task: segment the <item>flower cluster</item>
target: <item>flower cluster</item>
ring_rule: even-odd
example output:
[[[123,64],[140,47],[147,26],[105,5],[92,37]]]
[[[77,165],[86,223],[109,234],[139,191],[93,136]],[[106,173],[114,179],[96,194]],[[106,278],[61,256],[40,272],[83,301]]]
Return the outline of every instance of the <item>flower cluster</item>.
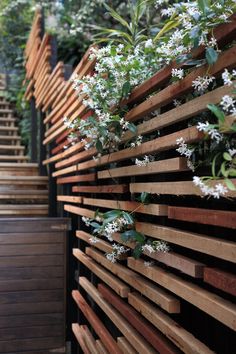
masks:
[[[189,148],[187,144],[186,144],[184,139],[181,137],[176,140],[176,143],[179,147],[175,150],[177,151],[182,155],[188,158],[189,160],[192,155],[194,151],[194,148]]]
[[[156,252],[165,252],[163,253],[169,252],[170,248],[168,244],[166,242],[157,240],[159,241],[153,241],[142,246],[142,251],[144,252],[151,253],[149,254]]]
[[[228,188],[221,183],[218,183],[214,186],[213,187],[208,185],[205,183],[204,183],[203,179],[197,176],[194,176],[193,179],[193,183],[200,188],[204,196],[212,196],[217,199],[218,199],[222,196],[224,196],[227,194],[228,190]]]
[[[223,137],[221,133],[211,125],[207,120],[205,123],[203,123],[199,122],[197,125],[197,129],[200,131],[202,131],[208,135],[211,139],[216,141],[217,144],[219,144],[221,140],[222,142]]]
[[[196,91],[200,94],[202,94],[208,89],[209,85],[213,82],[215,78],[212,76],[202,76],[204,77],[198,76],[194,81],[193,79],[192,85]]]
[[[111,253],[107,253],[106,256],[106,257],[110,262],[115,263],[118,258],[123,254],[127,253],[130,250],[119,244],[114,243],[113,245],[112,243],[112,249],[113,249]]]
[[[149,163],[154,161],[154,157],[151,155],[145,155],[143,159],[144,160],[141,160],[137,158],[135,160],[135,165],[139,166],[140,167],[147,166]]]

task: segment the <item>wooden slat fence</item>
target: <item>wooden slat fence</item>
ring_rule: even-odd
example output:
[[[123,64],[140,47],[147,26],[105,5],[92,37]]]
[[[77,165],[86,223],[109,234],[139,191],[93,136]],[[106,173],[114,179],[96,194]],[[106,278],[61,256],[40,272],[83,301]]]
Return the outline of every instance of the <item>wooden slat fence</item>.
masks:
[[[204,139],[204,134],[188,124],[190,119],[207,110],[207,102],[218,104],[222,96],[229,93],[231,88],[225,86],[219,87],[178,107],[173,106],[173,100],[192,92],[192,81],[205,73],[206,67],[193,68],[181,82],[169,84],[172,68],[178,65],[173,62],[135,89],[121,105],[127,104],[129,108],[126,119],[137,124],[137,134],[144,135],[147,141],[134,148],[125,148],[103,156],[97,160],[93,159],[96,149],[85,150],[83,140],[65,150],[64,146],[69,144],[68,134],[74,129],[68,129],[62,120],[65,116],[71,123],[78,117],[85,118],[90,115],[83,103],[83,96],[74,90],[70,81],[63,78],[63,63],[59,62],[53,71],[49,71],[50,51],[50,37],[46,34],[40,43],[36,26],[41,16],[37,12],[26,49],[26,78],[30,80],[25,97],[35,96],[37,107],[47,114],[44,120],[46,129],[44,145],[55,143],[43,164],[55,166],[54,178],[58,186],[58,203],[64,203],[64,210],[74,217],[77,225],[74,231],[73,256],[78,262],[77,280],[78,288],[73,290],[72,297],[79,308],[78,317],[72,325],[72,330],[83,353],[196,353],[200,354],[213,353],[231,354],[235,351],[236,309],[235,303],[236,285],[235,267],[236,255],[235,232],[236,224],[235,191],[228,192],[227,197],[216,200],[204,198],[200,190],[192,183],[192,173],[187,166],[186,159],[178,156],[176,140],[182,136],[188,145]],[[93,217],[96,210],[105,211],[116,209],[131,211],[137,208],[136,196],[145,191],[152,195],[152,203],[138,208],[136,215],[136,229],[154,240],[159,239],[169,242],[172,251],[165,253],[147,253],[137,260],[129,256],[123,257],[113,265],[104,255],[111,250],[111,244],[103,239],[94,245],[90,244],[91,230],[80,221],[82,216]],[[219,60],[210,69],[210,74],[219,77],[225,68],[231,69],[236,67],[236,47],[234,42],[236,31],[236,16],[234,15],[229,23],[220,26],[213,32],[222,50]],[[88,74],[92,75],[96,60],[89,60],[89,49],[72,73],[80,78]],[[158,153],[158,160],[143,167],[134,166],[132,159]],[[205,47],[200,47],[193,53],[193,57],[202,58]],[[131,133],[127,132],[122,139],[122,144],[130,139]],[[124,244],[116,233],[113,238],[117,243]],[[156,262],[150,266],[144,265],[144,259]],[[160,131],[158,138],[152,138],[152,132]],[[134,248],[135,244],[129,243],[129,248]],[[157,109],[160,114],[152,116]]]

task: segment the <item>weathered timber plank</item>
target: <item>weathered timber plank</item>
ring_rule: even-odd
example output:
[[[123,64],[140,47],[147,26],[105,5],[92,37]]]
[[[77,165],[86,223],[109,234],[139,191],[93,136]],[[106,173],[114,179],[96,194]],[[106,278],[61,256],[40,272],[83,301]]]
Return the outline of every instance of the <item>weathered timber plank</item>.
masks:
[[[203,311],[214,318],[223,323],[227,326],[234,330],[236,329],[236,305],[235,305],[228,301],[223,299],[220,297],[205,290],[194,284],[180,278],[173,274],[164,270],[157,266],[145,267],[144,263],[140,260],[136,260],[132,258],[128,258],[128,266],[132,269],[138,272],[182,298]]]
[[[90,256],[97,262],[106,268],[137,290],[150,299],[163,309],[170,313],[180,313],[180,304],[179,300],[174,297],[173,295],[169,294],[164,290],[156,286],[142,277],[138,274],[132,271],[126,267],[118,263],[114,264],[107,260],[105,256],[101,253],[91,248],[86,248],[86,253]]]
[[[109,200],[104,199],[86,198],[85,196],[83,199],[83,204],[88,205],[95,206],[112,209],[117,209],[130,211],[134,211],[138,213],[151,214],[149,215],[163,216],[167,215],[167,206],[165,205],[155,204],[151,204],[145,205],[141,203],[132,201]]]
[[[169,195],[175,195],[179,196],[184,195],[194,195],[203,197],[204,196],[202,192],[199,187],[195,186],[192,181],[183,181],[179,182],[163,182],[141,183],[130,183],[130,193],[136,193],[147,192],[152,194]],[[225,195],[225,197],[231,197],[236,198],[236,191],[228,191]],[[224,183],[222,180],[212,181],[208,185],[212,187],[219,183]],[[236,181],[234,178],[232,181],[236,187]]]
[[[148,134],[159,129],[162,129],[168,126],[188,119],[207,110],[207,105],[210,101],[213,104],[218,104],[223,96],[229,94],[231,90],[230,86],[224,86],[218,88],[199,97],[195,98],[188,102],[184,103],[180,106],[170,110],[146,121],[138,125],[136,135],[143,135]],[[122,138],[122,142],[127,141],[133,138],[133,133],[127,131]]]
[[[105,269],[98,264],[79,249],[73,249],[73,255],[91,271],[95,274],[114,290],[117,293],[122,297],[127,297],[128,294],[130,290],[130,288],[120,280],[116,278],[110,273]]]
[[[180,353],[174,346],[151,325],[138,313],[130,306],[123,301],[108,288],[102,284],[98,284],[98,290],[102,295],[104,299],[108,302],[123,316],[124,316],[128,321],[159,353],[163,354],[167,354]]]
[[[214,352],[208,348],[201,342],[190,333],[183,328],[173,320],[169,317],[156,308],[138,294],[136,293],[130,293],[128,299],[130,304],[155,326],[168,338],[182,351],[187,354],[213,354]]]
[[[72,331],[74,334],[80,346],[83,351],[84,354],[91,354],[91,353],[85,341],[83,328],[76,323],[72,323]]]
[[[130,121],[134,121],[145,116],[160,107],[166,105],[172,101],[172,100],[193,90],[192,83],[198,76],[203,76],[206,72],[208,68],[208,64],[194,69],[182,80],[178,82],[172,84],[137,106],[130,110],[125,116],[126,120]],[[215,64],[210,67],[209,74],[212,75],[217,76],[226,68],[232,69],[236,64],[235,56],[236,58],[236,48],[235,46],[221,53],[218,60]]]
[[[134,354],[138,354],[138,353],[131,345],[127,340],[125,337],[118,337],[117,340],[118,345],[123,352],[125,354],[125,353]]]
[[[157,174],[166,172],[179,172],[188,170],[186,158],[176,158],[158,161],[148,163],[146,166],[139,166],[135,165],[116,168],[108,169],[109,170],[98,171],[98,179],[104,179],[120,177],[135,176],[142,175]]]
[[[65,202],[76,203],[81,203],[83,202],[83,198],[81,197],[70,196],[62,195],[58,195],[57,197],[57,201]]]
[[[109,353],[119,354],[123,354],[122,352],[117,345],[117,344],[107,329],[103,324],[102,322],[95,313],[90,307],[80,293],[76,290],[75,290],[73,291],[72,292],[72,296],[78,306],[98,336],[102,341]]]
[[[97,194],[115,193],[119,194],[120,193],[122,194],[128,192],[129,190],[129,186],[125,184],[118,184],[116,185],[97,186],[76,186],[72,187],[72,191],[74,192],[85,193],[99,193]]]
[[[90,218],[94,218],[95,214],[95,211],[93,211],[89,209],[82,208],[70,205],[65,204],[64,206],[64,210],[77,215],[84,216]]]
[[[168,266],[178,270],[185,274],[186,274],[195,278],[202,278],[203,276],[203,270],[205,266],[204,264],[195,260],[172,251],[168,252],[153,252],[151,253],[147,251],[142,252],[149,257]],[[113,234],[113,239],[117,242],[122,244],[132,249],[134,249],[137,243],[133,242],[127,242],[129,243],[122,242],[121,238],[119,234]]]
[[[78,171],[81,171],[90,168],[107,164],[137,157],[144,155],[149,154],[160,152],[176,148],[177,146],[176,140],[182,136],[187,144],[190,144],[198,141],[204,138],[204,134],[194,126],[188,128],[169,134],[141,144],[132,149],[128,148],[102,156],[102,157],[95,161],[94,159],[80,163],[78,166]]]
[[[106,301],[104,299],[97,289],[84,277],[80,277],[79,282],[82,287],[105,313],[120,331],[126,338],[134,347],[138,347],[142,354],[151,354],[157,353],[144,339],[129,323],[123,316],[121,316],[119,312],[114,308]]]
[[[185,231],[169,227],[162,226],[145,223],[137,223],[136,228],[138,231],[155,238],[163,240],[188,248],[225,260],[236,263],[236,246],[235,242],[223,240],[219,238],[214,237]]]
[[[92,173],[90,174],[82,175],[67,177],[61,178],[57,178],[57,184],[75,183],[76,182],[91,182],[96,180],[96,173]]]
[[[206,267],[204,270],[204,281],[212,286],[232,295],[236,296],[236,276],[233,274],[214,268],[210,268]]]
[[[203,209],[198,208],[178,207],[168,206],[168,218],[172,219],[198,223],[219,226],[229,228],[236,228],[236,212],[230,211],[221,210]]]

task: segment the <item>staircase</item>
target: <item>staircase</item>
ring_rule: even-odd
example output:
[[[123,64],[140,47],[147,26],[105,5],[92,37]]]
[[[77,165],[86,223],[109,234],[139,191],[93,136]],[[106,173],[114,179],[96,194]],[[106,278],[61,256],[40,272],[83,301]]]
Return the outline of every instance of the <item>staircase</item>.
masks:
[[[9,102],[7,102],[4,88],[4,82],[0,79],[0,217],[40,217],[48,215],[48,189],[47,191],[48,177],[38,175],[38,164],[28,162],[29,158],[25,154],[25,147],[21,145],[21,138],[16,124],[17,120]]]

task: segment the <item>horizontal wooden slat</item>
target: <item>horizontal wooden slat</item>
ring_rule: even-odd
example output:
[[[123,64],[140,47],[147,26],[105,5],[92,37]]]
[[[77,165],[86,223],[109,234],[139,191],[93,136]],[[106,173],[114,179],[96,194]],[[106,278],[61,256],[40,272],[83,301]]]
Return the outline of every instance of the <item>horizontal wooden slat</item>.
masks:
[[[80,250],[78,249],[73,249],[73,255],[81,262],[91,271],[95,274],[107,284],[122,297],[127,297],[128,294],[130,290],[129,287],[120,280],[116,278],[110,273],[102,267]]]
[[[204,281],[209,284],[223,291],[232,295],[236,296],[236,276],[233,274],[214,268],[208,268],[208,267],[204,269]]]
[[[115,309],[106,301],[104,299],[95,287],[84,277],[80,277],[79,282],[82,287],[105,313],[120,331],[133,346],[139,348],[139,351],[144,354],[152,354],[156,353],[155,351],[144,339],[128,322],[124,317],[120,315],[118,311]]]
[[[72,191],[74,192],[85,193],[96,193],[100,194],[113,193],[120,193],[122,194],[128,192],[129,188],[129,186],[125,184],[116,184],[118,185],[114,185],[96,186],[76,186],[72,187]]]
[[[78,306],[98,336],[102,341],[104,345],[110,353],[118,354],[122,354],[122,352],[117,345],[117,344],[105,326],[104,326],[102,322],[95,313],[89,306],[85,300],[79,292],[79,291],[75,290],[72,292],[72,296]]]
[[[152,305],[145,300],[141,298],[141,296],[136,293],[131,293],[133,294],[129,294],[129,303],[147,319],[152,323],[162,332],[177,346],[186,354],[213,354],[214,352],[208,348],[190,333],[183,328],[174,321]]]
[[[232,262],[236,263],[236,246],[235,242],[222,240],[222,239],[210,236],[198,234],[177,229],[169,227],[155,225],[151,224],[143,223],[136,223],[136,229],[141,232],[152,237],[167,241],[172,243],[204,253],[222,259]]]
[[[176,348],[172,345],[151,325],[140,315],[133,308],[127,304],[115,294],[108,288],[102,284],[98,284],[98,291],[102,294],[103,298],[107,301],[120,313],[125,317],[128,321],[159,353],[167,354],[180,353]]]
[[[229,228],[236,228],[236,212],[227,211],[223,210],[218,210],[194,208],[182,207],[176,207],[168,206],[168,218],[172,219],[198,223],[219,226]]]
[[[236,329],[236,306],[228,301],[223,299],[220,297],[205,290],[194,284],[180,278],[175,275],[165,271],[159,267],[155,266],[149,267],[145,267],[143,261],[139,260],[136,260],[132,258],[128,258],[128,266],[132,269],[140,273],[187,301],[208,314],[219,321],[223,323],[227,326],[234,330]]]
[[[143,277],[132,271],[126,267],[120,264],[116,263],[112,263],[106,259],[103,254],[91,248],[86,248],[86,253],[90,256],[97,262],[106,268],[137,290],[150,299],[163,309],[170,313],[180,313],[180,304],[178,300],[174,296],[169,294],[164,290],[154,285]]]
[[[141,203],[129,201],[110,200],[104,199],[100,199],[88,198],[84,197],[83,200],[83,204],[88,205],[106,208],[112,209],[116,209],[125,210],[133,212],[134,211],[138,213],[150,214],[151,215],[162,216],[167,215],[167,206],[165,205],[155,204],[151,204],[145,205]]]
[[[142,252],[152,259],[162,263],[166,265],[182,272],[183,273],[195,278],[202,278],[203,276],[204,264],[200,262],[172,251],[166,252],[153,252],[151,253],[147,251]],[[132,249],[134,249],[137,243],[133,242],[127,242],[129,243],[122,242],[121,238],[119,234],[113,234],[113,239],[117,242],[122,244]]]
[[[130,183],[130,193],[138,193],[145,192],[153,194],[168,195],[178,195],[176,196],[187,195],[204,196],[200,188],[194,185],[193,181],[183,181],[179,182],[163,182],[141,183]],[[236,198],[236,191],[228,191],[224,197],[231,197]],[[209,186],[213,187],[217,184],[223,182],[220,180],[215,181],[210,181]],[[236,180],[232,179],[233,184],[236,186]]]
[[[135,166],[137,165],[115,168],[102,171],[98,171],[98,179],[104,179],[120,177],[135,176],[142,175],[157,174],[166,172],[178,172],[188,170],[186,159],[182,158],[173,158],[173,159],[151,162],[144,166]]]

